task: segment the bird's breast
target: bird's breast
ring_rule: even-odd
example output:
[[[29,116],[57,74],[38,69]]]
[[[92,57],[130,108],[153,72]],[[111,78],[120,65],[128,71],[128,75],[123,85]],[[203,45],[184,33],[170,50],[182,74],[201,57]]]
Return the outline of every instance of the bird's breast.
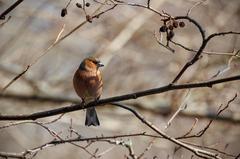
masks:
[[[87,100],[94,100],[100,97],[102,93],[102,88],[103,84],[100,71],[88,72],[90,71],[82,71],[78,69],[75,73],[73,78],[73,82],[74,88],[79,97],[80,97],[86,101]]]

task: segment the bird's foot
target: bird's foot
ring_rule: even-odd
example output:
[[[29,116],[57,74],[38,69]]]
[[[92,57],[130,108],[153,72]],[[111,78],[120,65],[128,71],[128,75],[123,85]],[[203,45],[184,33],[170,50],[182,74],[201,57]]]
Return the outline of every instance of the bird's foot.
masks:
[[[84,108],[86,103],[85,100],[82,100],[81,105],[82,108]]]

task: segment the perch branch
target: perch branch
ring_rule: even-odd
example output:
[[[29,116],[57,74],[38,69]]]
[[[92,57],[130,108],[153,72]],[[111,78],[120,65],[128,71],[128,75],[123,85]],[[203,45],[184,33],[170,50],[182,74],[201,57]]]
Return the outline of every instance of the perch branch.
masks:
[[[229,77],[215,80],[211,80],[209,81],[196,83],[180,84],[173,85],[171,84],[161,87],[146,90],[128,94],[112,97],[103,99],[96,101],[91,102],[85,105],[79,104],[68,106],[63,107],[35,113],[31,114],[13,115],[1,115],[0,113],[0,120],[35,120],[39,118],[42,118],[52,116],[59,114],[80,110],[91,107],[96,106],[107,104],[111,102],[116,102],[128,100],[150,95],[163,93],[164,92],[175,90],[186,89],[198,88],[205,87],[211,87],[214,85],[226,82],[240,80],[240,75],[236,75],[236,76]]]

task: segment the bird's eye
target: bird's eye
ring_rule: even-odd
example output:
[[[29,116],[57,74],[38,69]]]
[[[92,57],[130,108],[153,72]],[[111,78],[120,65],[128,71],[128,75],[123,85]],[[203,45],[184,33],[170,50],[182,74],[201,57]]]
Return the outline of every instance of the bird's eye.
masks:
[[[94,60],[93,63],[96,64],[97,64],[101,61]]]

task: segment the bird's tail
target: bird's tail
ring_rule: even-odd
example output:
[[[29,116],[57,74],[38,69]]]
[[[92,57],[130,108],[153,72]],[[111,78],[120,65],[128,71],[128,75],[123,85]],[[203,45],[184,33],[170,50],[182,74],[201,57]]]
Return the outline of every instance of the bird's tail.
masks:
[[[95,126],[99,126],[100,125],[96,111],[94,107],[90,107],[92,108],[87,108],[86,112],[86,116],[85,125],[87,126],[91,126],[91,125]]]

